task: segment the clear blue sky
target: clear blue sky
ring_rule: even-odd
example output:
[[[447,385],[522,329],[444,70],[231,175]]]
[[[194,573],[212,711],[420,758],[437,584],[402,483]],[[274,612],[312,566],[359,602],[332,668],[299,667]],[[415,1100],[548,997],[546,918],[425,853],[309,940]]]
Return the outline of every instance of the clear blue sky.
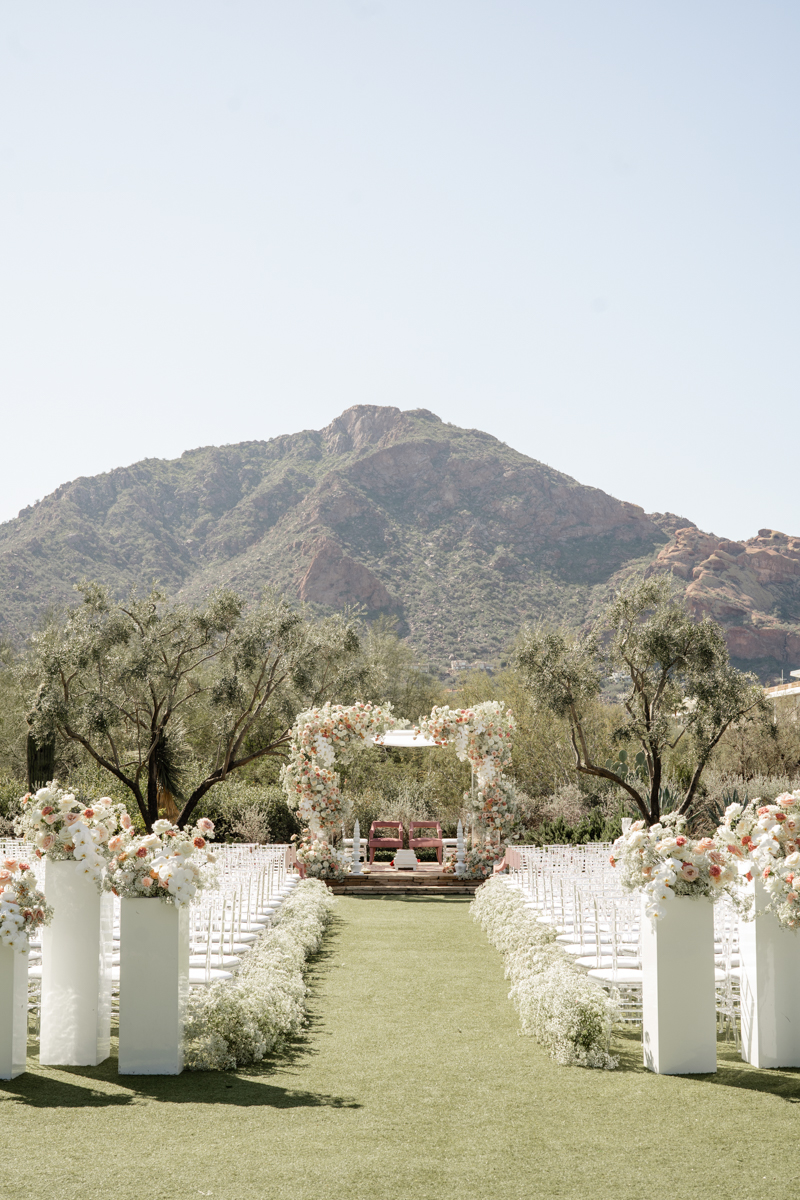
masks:
[[[800,534],[798,359],[800,302],[800,5],[766,0],[547,0],[136,0],[132,4],[7,0],[0,9],[0,221],[2,225],[0,371],[3,401],[0,520],[67,480],[152,456],[323,426],[355,402],[430,408],[447,421],[486,430],[535,458],[650,510],[672,510],[728,537],[751,537],[761,525]]]

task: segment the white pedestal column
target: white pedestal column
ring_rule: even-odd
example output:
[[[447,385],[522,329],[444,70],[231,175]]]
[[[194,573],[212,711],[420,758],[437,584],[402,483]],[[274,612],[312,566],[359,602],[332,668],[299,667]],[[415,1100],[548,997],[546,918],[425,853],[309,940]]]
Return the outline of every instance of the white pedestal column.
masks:
[[[716,1022],[713,907],[709,900],[673,896],[665,904],[665,915],[653,922],[645,915],[642,901],[641,934],[644,1062],[648,1069],[661,1074],[711,1073],[716,1071]]]
[[[183,1071],[183,1023],[189,987],[189,906],[179,906],[156,899],[122,899],[120,931],[120,985],[119,1074],[155,1074],[176,1075]]]
[[[73,861],[47,861],[45,871],[45,894],[54,911],[53,921],[42,931],[42,979],[40,1061],[43,1065],[91,1066],[100,1064],[110,1053],[113,899],[109,893],[100,893],[81,863]]]
[[[25,1071],[27,1050],[28,1000],[28,954],[3,944],[0,948],[0,1079],[12,1079]]]
[[[758,915],[754,921],[739,921],[742,1058],[757,1068],[800,1067],[800,934],[781,927],[774,914],[763,912],[770,897],[758,879],[748,885]]]

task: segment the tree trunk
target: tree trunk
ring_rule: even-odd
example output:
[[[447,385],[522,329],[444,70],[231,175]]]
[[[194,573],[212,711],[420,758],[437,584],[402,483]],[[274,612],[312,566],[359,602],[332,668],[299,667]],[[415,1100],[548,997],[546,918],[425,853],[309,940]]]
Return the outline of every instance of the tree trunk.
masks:
[[[148,766],[147,809],[148,813],[147,826],[148,832],[152,832],[152,826],[159,818],[158,804],[159,792],[157,777],[157,766],[152,754]]]
[[[55,777],[55,736],[38,742],[30,732],[27,737],[27,760],[28,790],[34,792],[48,783]]]

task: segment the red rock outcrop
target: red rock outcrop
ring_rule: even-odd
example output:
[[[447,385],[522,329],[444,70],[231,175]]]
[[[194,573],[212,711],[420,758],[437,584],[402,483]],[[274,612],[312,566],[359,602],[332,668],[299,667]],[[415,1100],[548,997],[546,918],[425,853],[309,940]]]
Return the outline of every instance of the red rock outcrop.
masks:
[[[762,528],[756,537],[743,542],[735,542],[692,528],[677,529],[672,541],[660,551],[646,574],[669,572],[684,584],[687,607],[698,620],[708,616],[720,622],[724,628],[730,653],[740,661],[773,659],[777,664],[800,659],[800,631],[792,627],[800,614],[800,538]]]
[[[383,583],[367,568],[344,553],[339,545],[331,538],[323,537],[312,546],[303,549],[312,556],[312,561],[301,581],[299,591],[300,599],[339,609],[348,605],[362,605],[371,611],[391,609],[395,603]]]

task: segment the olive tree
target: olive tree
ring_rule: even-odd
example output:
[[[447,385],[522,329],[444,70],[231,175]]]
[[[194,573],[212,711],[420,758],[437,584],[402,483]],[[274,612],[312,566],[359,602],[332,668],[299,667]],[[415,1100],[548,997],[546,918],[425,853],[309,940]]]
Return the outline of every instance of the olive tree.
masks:
[[[184,825],[203,796],[218,783],[259,758],[283,756],[294,718],[300,708],[354,692],[358,684],[358,636],[347,616],[314,622],[271,595],[249,608],[235,591],[218,590],[200,607],[171,603],[157,588],[144,597],[132,593],[125,601],[114,600],[102,584],[79,584],[83,603],[33,636],[22,670],[30,694],[29,724],[39,742],[55,735],[79,746],[132,793],[148,830],[158,818],[160,801],[166,793],[180,801],[178,824]],[[182,785],[190,773],[194,779],[186,795]]]
[[[590,631],[581,633],[537,627],[524,630],[515,653],[515,668],[520,671],[538,709],[567,720],[577,772],[611,782],[627,793],[649,825],[660,820],[668,757],[680,743],[689,766],[687,781],[678,798],[678,810],[684,814],[690,810],[705,766],[726,730],[746,714],[764,707],[763,691],[755,677],[732,668],[721,628],[709,619],[694,623],[668,581],[662,578],[639,581],[618,594]],[[619,746],[638,745],[637,770],[628,770],[626,750],[621,751],[617,762],[600,761],[599,747],[593,744],[589,715],[609,673],[621,672],[628,679],[611,739]]]

